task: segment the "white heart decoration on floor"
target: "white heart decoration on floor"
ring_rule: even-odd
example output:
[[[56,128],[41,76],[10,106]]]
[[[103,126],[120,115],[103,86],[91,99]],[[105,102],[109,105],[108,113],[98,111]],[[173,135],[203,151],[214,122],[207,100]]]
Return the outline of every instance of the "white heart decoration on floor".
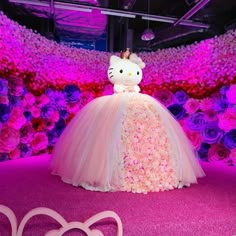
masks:
[[[123,236],[123,228],[121,220],[119,216],[115,212],[111,211],[104,211],[94,215],[84,222],[84,223],[76,221],[72,222],[67,222],[60,214],[53,210],[49,208],[43,207],[35,208],[29,211],[23,218],[18,227],[16,216],[12,210],[4,205],[0,205],[0,212],[7,217],[11,224],[12,236],[22,236],[25,226],[29,220],[34,216],[41,215],[45,215],[50,217],[56,220],[61,226],[61,228],[53,230],[48,231],[44,236],[61,236],[65,233],[71,230],[76,229],[83,231],[87,236],[101,236],[105,235],[99,230],[95,229],[90,229],[90,226],[99,221],[106,218],[112,218],[116,221],[117,225],[117,236]]]

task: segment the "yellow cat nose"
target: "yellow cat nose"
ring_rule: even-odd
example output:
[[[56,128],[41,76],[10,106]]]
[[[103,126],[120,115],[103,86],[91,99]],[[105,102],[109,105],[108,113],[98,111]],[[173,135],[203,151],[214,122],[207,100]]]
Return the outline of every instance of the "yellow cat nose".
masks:
[[[133,74],[130,72],[129,71],[128,76],[131,76]]]

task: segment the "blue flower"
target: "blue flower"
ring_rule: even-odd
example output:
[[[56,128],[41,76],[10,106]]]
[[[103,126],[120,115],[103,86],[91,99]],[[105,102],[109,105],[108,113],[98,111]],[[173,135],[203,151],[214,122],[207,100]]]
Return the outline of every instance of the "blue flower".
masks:
[[[175,99],[178,104],[183,104],[181,105],[185,104],[188,99],[188,96],[185,91],[181,90],[179,90],[174,94],[175,98]]]
[[[214,105],[214,110],[218,112],[222,112],[225,111],[228,106],[228,103],[226,99],[215,99],[214,103],[213,107]]]
[[[32,147],[31,149],[30,145],[25,144],[21,143],[20,144],[21,157],[24,157],[22,158],[32,156]]]
[[[9,120],[11,111],[9,107],[8,106],[4,104],[0,104],[0,120],[1,122],[5,122]]]
[[[6,96],[8,92],[8,81],[3,79],[0,79],[0,95],[2,96]]]
[[[198,113],[191,114],[186,120],[186,125],[192,130],[198,131],[202,130],[205,125],[204,114],[201,112],[196,112]]]
[[[77,102],[79,99],[81,92],[79,88],[75,85],[67,85],[64,89],[64,91],[63,92],[67,102]]]
[[[21,97],[19,96],[14,96],[9,94],[8,96],[9,102],[11,108],[15,106],[19,106],[21,103]]]
[[[32,119],[32,115],[30,111],[26,111],[24,112],[24,116],[28,122],[29,121]]]
[[[55,145],[58,138],[58,136],[56,132],[54,131],[56,130],[51,130],[53,131],[48,131],[47,133],[49,145]]]
[[[223,86],[220,88],[220,92],[222,95],[226,95],[226,92],[229,90],[230,86],[226,85],[228,86]]]
[[[66,119],[68,117],[69,113],[67,110],[60,110],[59,113],[60,117],[64,119]]]
[[[227,148],[232,149],[236,147],[236,129],[233,129],[231,130],[225,134],[223,138],[222,139],[223,144],[227,147]]]
[[[5,153],[0,153],[0,162],[5,161],[9,159],[9,154]]]
[[[178,104],[173,104],[172,106],[171,104],[168,108],[169,111],[174,115],[177,120],[179,120],[183,118],[186,113],[185,109],[180,105]]]
[[[216,122],[212,122],[210,123],[206,123],[206,124],[203,129],[202,128],[201,134],[203,138],[203,141],[210,144],[217,143],[221,138],[223,134],[223,131],[218,127]]]
[[[210,149],[211,145],[207,143],[202,143],[200,149],[198,150],[198,154],[201,159],[203,160],[207,160],[208,154],[208,150]]]
[[[59,91],[48,89],[48,91],[46,91],[46,93],[50,100],[49,104],[53,109],[58,111],[61,110],[66,109],[66,103],[65,98],[63,93]]]
[[[63,119],[59,119],[59,121],[55,123],[55,128],[53,129],[58,136],[60,136],[64,129],[66,125]]]
[[[41,117],[46,119],[51,117],[54,111],[54,109],[48,104],[46,105],[41,108],[41,112],[40,113]]]

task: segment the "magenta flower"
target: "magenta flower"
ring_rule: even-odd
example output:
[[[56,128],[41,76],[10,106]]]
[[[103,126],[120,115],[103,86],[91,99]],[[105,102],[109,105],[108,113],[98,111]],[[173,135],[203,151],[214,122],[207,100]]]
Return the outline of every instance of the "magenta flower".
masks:
[[[167,107],[171,105],[172,103],[173,105],[174,97],[174,96],[172,92],[168,90],[164,89],[162,90],[158,90],[153,93],[153,97],[155,98],[161,103],[165,106]]]
[[[227,108],[225,112],[224,113],[219,115],[219,122],[218,124],[220,128],[226,132],[230,131],[231,129],[235,129],[236,125],[236,109],[234,108]]]
[[[236,84],[232,85],[231,85],[229,89],[226,93],[226,95],[228,102],[232,104],[236,104]]]
[[[218,143],[216,144],[212,144],[209,150],[208,151],[208,160],[212,162],[215,161],[225,160],[229,158],[230,152],[231,151],[222,144]]]
[[[33,139],[32,142],[32,146],[34,153],[36,153],[47,148],[48,144],[48,138],[46,134],[47,133],[41,132],[35,134]]]
[[[196,112],[197,112],[197,111],[199,108],[200,107],[199,102],[197,99],[190,98],[184,105],[184,107],[186,111],[188,114],[192,114]]]

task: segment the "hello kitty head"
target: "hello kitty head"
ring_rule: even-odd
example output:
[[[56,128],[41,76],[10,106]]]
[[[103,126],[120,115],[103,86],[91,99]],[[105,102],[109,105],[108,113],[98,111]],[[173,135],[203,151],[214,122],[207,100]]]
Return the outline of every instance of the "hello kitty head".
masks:
[[[111,56],[110,61],[110,65],[107,73],[110,81],[114,84],[118,84],[122,85],[131,86],[137,85],[141,82],[142,78],[142,69],[145,65],[139,57],[138,58],[136,54],[130,54],[129,59],[125,58],[121,59],[120,57],[115,56]]]

